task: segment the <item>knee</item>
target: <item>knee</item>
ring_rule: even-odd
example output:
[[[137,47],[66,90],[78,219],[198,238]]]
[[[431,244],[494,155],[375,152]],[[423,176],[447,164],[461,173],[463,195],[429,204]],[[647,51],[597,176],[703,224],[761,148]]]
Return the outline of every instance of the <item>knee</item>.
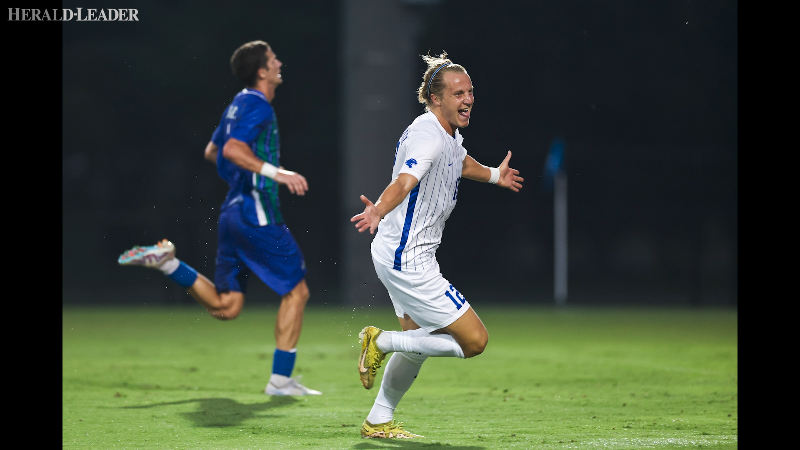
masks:
[[[296,285],[288,294],[283,297],[283,301],[287,301],[304,306],[310,297],[310,292],[308,287],[304,280],[300,280],[302,281]]]
[[[478,338],[471,341],[462,347],[463,352],[465,358],[471,358],[480,355],[485,349],[488,343],[488,334],[484,334]]]
[[[241,308],[231,307],[232,308],[212,309],[208,309],[209,313],[215,318],[222,320],[232,320],[238,317],[239,313],[241,312]]]
[[[304,282],[299,285],[298,286],[298,293],[297,293],[303,303],[306,303],[310,297],[310,291],[306,283]]]
[[[233,294],[225,293],[220,296],[219,308],[208,308],[209,313],[214,317],[220,320],[232,320],[238,317],[242,309],[243,301],[243,296],[240,294]]]

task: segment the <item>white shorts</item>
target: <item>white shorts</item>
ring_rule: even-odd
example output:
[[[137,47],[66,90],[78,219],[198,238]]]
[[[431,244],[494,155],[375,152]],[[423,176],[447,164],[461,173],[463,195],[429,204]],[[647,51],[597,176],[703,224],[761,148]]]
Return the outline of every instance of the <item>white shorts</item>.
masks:
[[[438,262],[425,271],[415,272],[402,272],[382,264],[373,258],[373,263],[378,277],[387,289],[395,310],[397,317],[402,318],[407,314],[416,324],[429,333],[450,325],[464,314],[471,307],[464,297],[440,274]]]

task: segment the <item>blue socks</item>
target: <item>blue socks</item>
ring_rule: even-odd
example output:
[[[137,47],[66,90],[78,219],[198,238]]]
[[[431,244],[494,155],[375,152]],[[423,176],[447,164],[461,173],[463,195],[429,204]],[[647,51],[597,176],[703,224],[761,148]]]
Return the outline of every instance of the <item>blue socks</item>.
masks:
[[[296,356],[296,348],[289,351],[283,351],[276,348],[273,357],[273,362],[272,373],[285,376],[290,377],[294,367]]]
[[[197,271],[180,260],[178,266],[173,271],[171,267],[161,267],[166,276],[184,288],[190,288],[194,283],[198,276]],[[273,364],[272,373],[278,375],[284,376],[289,378],[294,368],[296,356],[296,349],[285,351],[276,348],[273,357]],[[175,263],[171,261],[167,261],[172,263],[173,267]]]
[[[189,288],[192,286],[198,275],[196,270],[181,261],[176,269],[171,273],[167,275],[169,278],[181,286],[185,288]]]

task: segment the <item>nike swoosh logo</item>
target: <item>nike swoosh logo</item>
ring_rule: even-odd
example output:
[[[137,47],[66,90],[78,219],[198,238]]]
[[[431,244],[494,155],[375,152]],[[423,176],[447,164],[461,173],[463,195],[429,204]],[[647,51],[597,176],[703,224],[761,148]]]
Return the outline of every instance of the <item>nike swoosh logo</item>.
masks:
[[[452,166],[452,163],[449,163],[448,166]]]
[[[360,373],[366,373],[367,369],[364,365],[365,358],[366,354],[366,348],[362,353],[360,358],[358,367]]]

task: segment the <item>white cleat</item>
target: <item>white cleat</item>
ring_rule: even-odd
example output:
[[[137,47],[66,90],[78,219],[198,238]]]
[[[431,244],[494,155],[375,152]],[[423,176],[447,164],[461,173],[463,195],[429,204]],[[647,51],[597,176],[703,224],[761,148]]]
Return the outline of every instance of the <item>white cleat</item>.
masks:
[[[293,378],[289,378],[287,382],[282,386],[277,386],[271,379],[265,389],[265,395],[286,396],[320,395],[323,393],[316,390],[310,389],[299,383],[301,376]]]

